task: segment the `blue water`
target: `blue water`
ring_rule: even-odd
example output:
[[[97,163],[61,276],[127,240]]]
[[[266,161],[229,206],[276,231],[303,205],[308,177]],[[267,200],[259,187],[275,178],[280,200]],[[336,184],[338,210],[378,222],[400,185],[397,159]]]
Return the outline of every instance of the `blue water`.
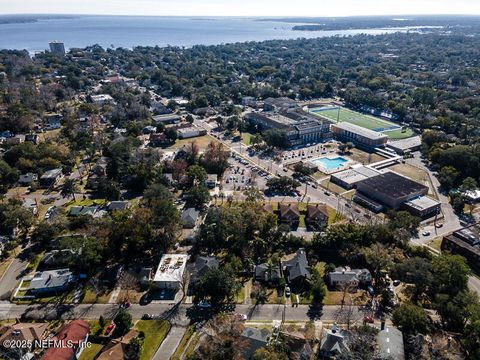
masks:
[[[342,157],[330,158],[324,157],[322,158],[316,159],[311,161],[312,163],[325,169],[329,171],[335,170],[341,168],[344,164],[348,162],[348,160]]]
[[[24,23],[0,24],[0,49],[25,49],[32,53],[47,49],[50,41],[57,40],[65,42],[65,48],[82,47],[98,44],[105,48],[110,47],[120,47],[131,48],[135,46],[165,46],[170,45],[190,47],[194,45],[211,45],[249,41],[260,41],[274,39],[287,39],[325,37],[338,35],[373,34],[389,33],[404,30],[369,29],[326,31],[294,31],[290,29],[296,24],[267,21],[258,21],[254,18],[231,18],[219,17],[209,18],[165,17],[111,16],[82,16],[69,19],[42,19],[34,23]]]

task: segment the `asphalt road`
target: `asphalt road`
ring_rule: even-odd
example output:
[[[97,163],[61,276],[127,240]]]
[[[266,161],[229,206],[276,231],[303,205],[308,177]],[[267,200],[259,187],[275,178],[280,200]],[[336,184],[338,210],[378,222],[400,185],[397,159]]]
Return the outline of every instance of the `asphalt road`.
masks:
[[[74,319],[78,318],[91,319],[97,319],[102,315],[107,318],[112,318],[118,310],[118,305],[114,304],[92,304],[70,305],[52,304],[18,305],[7,302],[0,302],[0,320],[20,318],[23,315],[28,318],[37,319]],[[284,310],[285,312],[285,320],[290,321],[307,321],[314,318],[325,321],[334,321],[338,319],[341,310],[340,306],[326,305],[319,311],[312,311],[309,305],[301,305],[295,307],[280,305],[267,304],[263,305],[236,305],[234,312],[247,315],[248,320],[256,321],[275,320],[282,320]],[[187,314],[192,309],[192,305],[186,304],[182,304],[178,307],[172,306],[172,304],[156,303],[153,303],[143,306],[134,303],[128,310],[134,319],[140,319],[144,313],[152,314],[156,317],[168,319],[174,324],[184,326],[188,324],[189,320]],[[355,306],[352,310],[352,318],[358,320],[362,320],[362,309]]]

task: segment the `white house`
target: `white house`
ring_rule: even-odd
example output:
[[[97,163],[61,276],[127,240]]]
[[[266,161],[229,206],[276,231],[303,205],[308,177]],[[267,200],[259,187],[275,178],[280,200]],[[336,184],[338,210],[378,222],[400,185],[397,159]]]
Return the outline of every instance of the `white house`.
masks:
[[[161,259],[158,267],[155,273],[152,281],[155,287],[162,289],[166,289],[179,290],[184,280],[184,277],[188,255],[182,254],[164,254]]]
[[[372,277],[368,269],[352,269],[349,267],[340,267],[335,269],[335,271],[329,273],[328,275],[330,286],[335,287],[339,287],[347,285],[356,288],[360,284],[370,283],[372,281]]]

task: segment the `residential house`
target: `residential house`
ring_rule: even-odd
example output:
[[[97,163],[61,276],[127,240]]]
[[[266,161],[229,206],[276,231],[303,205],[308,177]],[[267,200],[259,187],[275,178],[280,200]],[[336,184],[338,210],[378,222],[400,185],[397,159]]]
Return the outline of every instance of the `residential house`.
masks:
[[[266,263],[262,263],[255,266],[255,280],[272,284],[278,283],[282,276],[280,266],[278,265],[271,265]]]
[[[246,327],[242,334],[243,341],[244,339],[246,343],[245,349],[244,347],[243,352],[244,359],[249,360],[253,359],[254,354],[258,349],[263,348],[267,346],[270,335],[270,330],[263,328],[261,329]]]
[[[87,188],[94,189],[97,187],[100,180],[105,178],[107,175],[107,169],[110,158],[103,156],[97,160],[95,164],[92,168],[89,174],[87,181]]]
[[[10,348],[6,348],[2,345],[9,341],[18,341],[26,344],[44,340],[48,333],[48,323],[25,323],[18,322],[14,323],[5,325],[0,328],[0,346],[8,352],[14,349]],[[33,351],[33,346],[32,348],[24,349],[22,350],[29,351]]]
[[[280,222],[288,225],[292,228],[297,228],[299,224],[300,214],[300,212],[297,204],[280,204]]]
[[[157,132],[157,127],[153,126],[147,126],[145,127],[144,127],[142,131],[144,135],[145,134],[152,134]]]
[[[36,199],[26,198],[24,198],[23,202],[23,206],[32,212],[32,214],[36,216],[38,213],[38,208]]]
[[[214,189],[217,185],[218,178],[217,174],[209,174],[208,173],[207,178],[205,181],[205,186],[209,189]]]
[[[152,133],[151,135],[150,133],[149,139],[151,146],[158,147],[167,146],[171,144],[173,142],[163,133]]]
[[[46,350],[40,360],[78,360],[85,347],[81,345],[87,342],[90,330],[90,326],[85,320],[74,320],[63,326],[53,340],[62,341],[65,345],[65,347],[52,347]],[[73,344],[73,346],[67,346],[67,344]]]
[[[217,258],[213,256],[198,256],[193,264],[193,268],[191,272],[190,281],[191,284],[194,284],[198,282],[206,272],[212,269],[217,269],[219,266],[219,262]]]
[[[158,267],[153,277],[153,284],[156,288],[163,289],[179,290],[184,283],[184,277],[186,265],[188,259],[188,255],[182,254],[164,254],[161,259]]]
[[[264,212],[272,214],[274,214],[273,205],[268,203],[266,204],[264,204],[262,208]]]
[[[301,248],[294,254],[291,254],[283,257],[281,262],[283,273],[287,278],[289,284],[299,284],[303,283],[307,279],[309,279],[311,274],[308,262],[306,255],[305,249]]]
[[[321,340],[320,346],[319,359],[334,359],[340,355],[348,353],[347,338],[347,333],[342,330],[338,331],[335,323],[331,330],[325,330]]]
[[[312,348],[311,342],[302,336],[284,332],[280,332],[279,336],[281,340],[282,344],[284,344],[287,351],[289,355],[289,360],[311,360],[314,352]]]
[[[38,175],[30,172],[25,174],[20,175],[20,176],[18,181],[20,185],[24,186],[28,186],[37,181],[38,181]]]
[[[30,133],[25,135],[25,141],[27,142],[31,142],[35,144],[36,146],[39,142],[39,138],[40,139],[39,135],[34,133]]]
[[[40,265],[44,268],[58,268],[67,265],[68,261],[74,257],[80,255],[78,252],[72,249],[61,249],[59,250],[53,250],[48,252],[44,254],[43,258],[41,260]]]
[[[334,288],[342,288],[346,286],[353,290],[354,289],[356,290],[360,284],[367,284],[372,281],[372,277],[370,272],[366,269],[352,269],[349,267],[340,267],[335,269],[335,271],[328,273],[329,285]]]
[[[112,201],[108,203],[107,207],[107,211],[111,211],[124,210],[128,209],[129,205],[129,202],[127,201]]]
[[[194,208],[186,208],[182,213],[181,218],[183,225],[184,228],[188,228],[191,229],[195,227],[197,223],[199,216],[200,212]]]
[[[55,114],[46,114],[44,117],[43,125],[44,125],[45,130],[52,130],[59,129],[61,126],[61,122],[63,118],[62,114],[58,114],[54,113]]]
[[[324,204],[317,204],[313,205],[307,205],[307,212],[305,220],[307,228],[314,230],[321,230],[325,228],[328,224],[328,207]]]
[[[69,211],[69,216],[93,216],[98,212],[99,208],[98,206],[94,205],[92,206],[72,206]]]
[[[133,354],[130,353],[129,348],[129,344],[132,339],[136,338],[140,334],[134,330],[130,330],[128,333],[117,339],[113,339],[102,348],[101,352],[96,358],[96,360],[122,360],[131,358]]]
[[[21,134],[19,134],[12,137],[8,138],[7,137],[6,143],[9,145],[17,145],[21,144],[25,142],[25,135]]]
[[[48,170],[40,177],[39,182],[40,187],[44,188],[48,188],[54,186],[62,176],[62,171],[61,167],[56,169]]]
[[[68,268],[53,270],[36,272],[30,282],[27,292],[28,292],[34,295],[40,295],[63,292],[72,286],[76,278]]]

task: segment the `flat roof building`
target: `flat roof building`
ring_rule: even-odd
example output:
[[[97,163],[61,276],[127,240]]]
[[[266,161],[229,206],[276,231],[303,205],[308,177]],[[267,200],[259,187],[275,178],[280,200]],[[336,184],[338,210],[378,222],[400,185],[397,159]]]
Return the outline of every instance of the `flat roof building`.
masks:
[[[458,254],[464,256],[471,265],[477,268],[480,268],[480,223],[476,223],[456,231],[451,234],[444,237],[441,244],[441,249],[444,251],[448,251],[454,254]]]
[[[421,196],[404,203],[402,207],[413,215],[423,218],[431,217],[436,215],[440,213],[441,209],[441,203],[429,197],[425,196]]]
[[[428,194],[428,187],[396,173],[392,172],[387,172],[382,174],[375,176],[357,183],[357,189],[359,193],[389,208],[398,209],[404,203],[420,196]]]
[[[268,98],[264,100],[264,110],[267,111],[275,110],[288,109],[294,108],[298,107],[297,103],[295,100],[285,97],[281,97],[277,98]]]
[[[355,187],[358,182],[362,181],[374,176],[381,174],[380,172],[372,168],[364,166],[354,167],[350,169],[339,172],[331,175],[331,180],[332,182],[341,186],[347,189],[351,189]]]
[[[402,155],[406,153],[413,152],[419,150],[421,146],[421,137],[419,136],[414,136],[414,137],[393,141],[389,141],[387,145],[388,145],[388,147],[394,150],[397,154]]]
[[[153,279],[153,283],[157,288],[179,290],[184,279],[184,276],[186,265],[188,259],[188,255],[182,254],[164,254],[161,259],[158,267],[154,275]]]
[[[384,147],[388,140],[388,136],[382,133],[367,129],[357,125],[346,122],[341,122],[331,125],[331,130],[336,137],[340,140],[346,142],[353,142],[357,147],[371,150],[378,147]]]
[[[100,94],[96,95],[91,95],[90,98],[93,103],[99,105],[111,104],[114,103],[114,100],[112,96],[108,94]]]

